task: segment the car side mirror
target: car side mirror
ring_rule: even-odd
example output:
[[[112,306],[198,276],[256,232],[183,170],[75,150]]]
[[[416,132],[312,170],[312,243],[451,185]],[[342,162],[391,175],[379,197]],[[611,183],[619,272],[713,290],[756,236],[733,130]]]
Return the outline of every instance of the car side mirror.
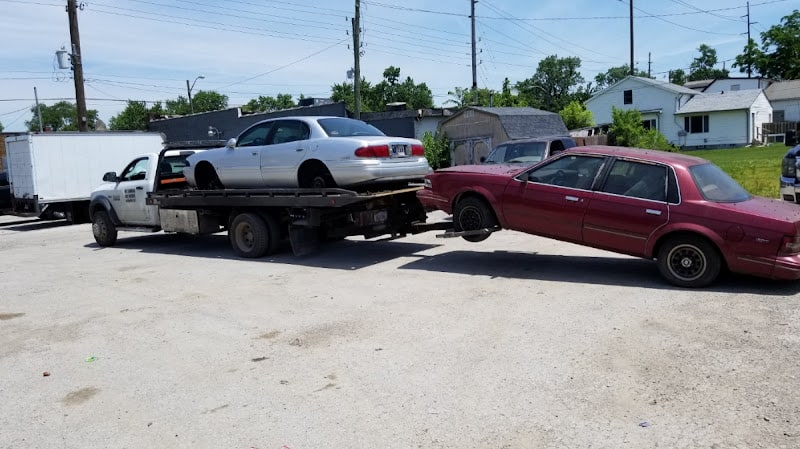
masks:
[[[227,142],[225,146],[227,147],[225,148],[234,149],[237,143],[237,139],[235,138],[230,138]]]
[[[102,180],[105,182],[118,182],[118,178],[116,172],[110,171],[112,172],[106,172],[103,176]]]

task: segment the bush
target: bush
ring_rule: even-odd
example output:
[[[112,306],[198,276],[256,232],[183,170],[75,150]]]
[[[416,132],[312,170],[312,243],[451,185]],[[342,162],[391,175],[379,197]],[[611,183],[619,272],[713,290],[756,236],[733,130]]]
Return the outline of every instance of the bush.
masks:
[[[635,109],[625,110],[613,108],[612,113],[613,123],[609,130],[609,136],[610,144],[619,146],[632,147],[665,151],[675,151],[676,147],[668,142],[665,136],[655,129],[646,129],[642,123],[642,117],[640,112]]]
[[[434,134],[428,131],[423,134],[422,141],[425,151],[425,156],[430,166],[435,170],[441,168],[449,167],[451,162],[450,159],[450,151],[448,139],[442,134],[438,132]]]

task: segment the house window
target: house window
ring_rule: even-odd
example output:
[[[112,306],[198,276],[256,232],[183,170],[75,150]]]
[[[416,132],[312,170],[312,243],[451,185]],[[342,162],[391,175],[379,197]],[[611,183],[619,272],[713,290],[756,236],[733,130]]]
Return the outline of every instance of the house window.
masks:
[[[632,104],[633,102],[633,91],[631,90],[625,90],[624,93],[624,104]]]
[[[689,116],[684,118],[684,130],[688,133],[709,133],[709,115],[703,115],[701,116]]]
[[[656,119],[648,119],[642,121],[642,124],[645,129],[655,129],[657,128],[657,124]]]
[[[774,113],[774,122],[781,122],[785,121],[785,111],[783,110],[776,110],[772,113]]]

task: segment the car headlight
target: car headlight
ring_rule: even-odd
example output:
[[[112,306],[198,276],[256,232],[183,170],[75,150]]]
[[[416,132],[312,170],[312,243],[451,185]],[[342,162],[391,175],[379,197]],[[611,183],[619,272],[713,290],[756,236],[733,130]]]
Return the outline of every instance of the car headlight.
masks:
[[[423,185],[424,183],[424,188],[428,189],[432,189],[432,183],[430,179],[426,177],[424,180]]]

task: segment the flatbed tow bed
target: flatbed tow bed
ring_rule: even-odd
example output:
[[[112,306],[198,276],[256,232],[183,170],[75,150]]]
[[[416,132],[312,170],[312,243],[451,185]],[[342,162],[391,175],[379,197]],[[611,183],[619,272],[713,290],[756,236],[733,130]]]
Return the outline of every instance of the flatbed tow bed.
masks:
[[[400,189],[371,192],[359,192],[342,189],[261,188],[255,189],[193,190],[165,190],[149,193],[146,202],[160,209],[162,229],[169,232],[208,233],[227,228],[232,247],[237,254],[244,257],[259,257],[276,251],[276,241],[288,237],[294,254],[303,255],[315,251],[321,242],[359,235],[369,239],[386,235],[388,240],[434,230],[448,230],[453,224],[449,222],[427,223],[424,209],[415,196],[421,186],[411,186]]]

